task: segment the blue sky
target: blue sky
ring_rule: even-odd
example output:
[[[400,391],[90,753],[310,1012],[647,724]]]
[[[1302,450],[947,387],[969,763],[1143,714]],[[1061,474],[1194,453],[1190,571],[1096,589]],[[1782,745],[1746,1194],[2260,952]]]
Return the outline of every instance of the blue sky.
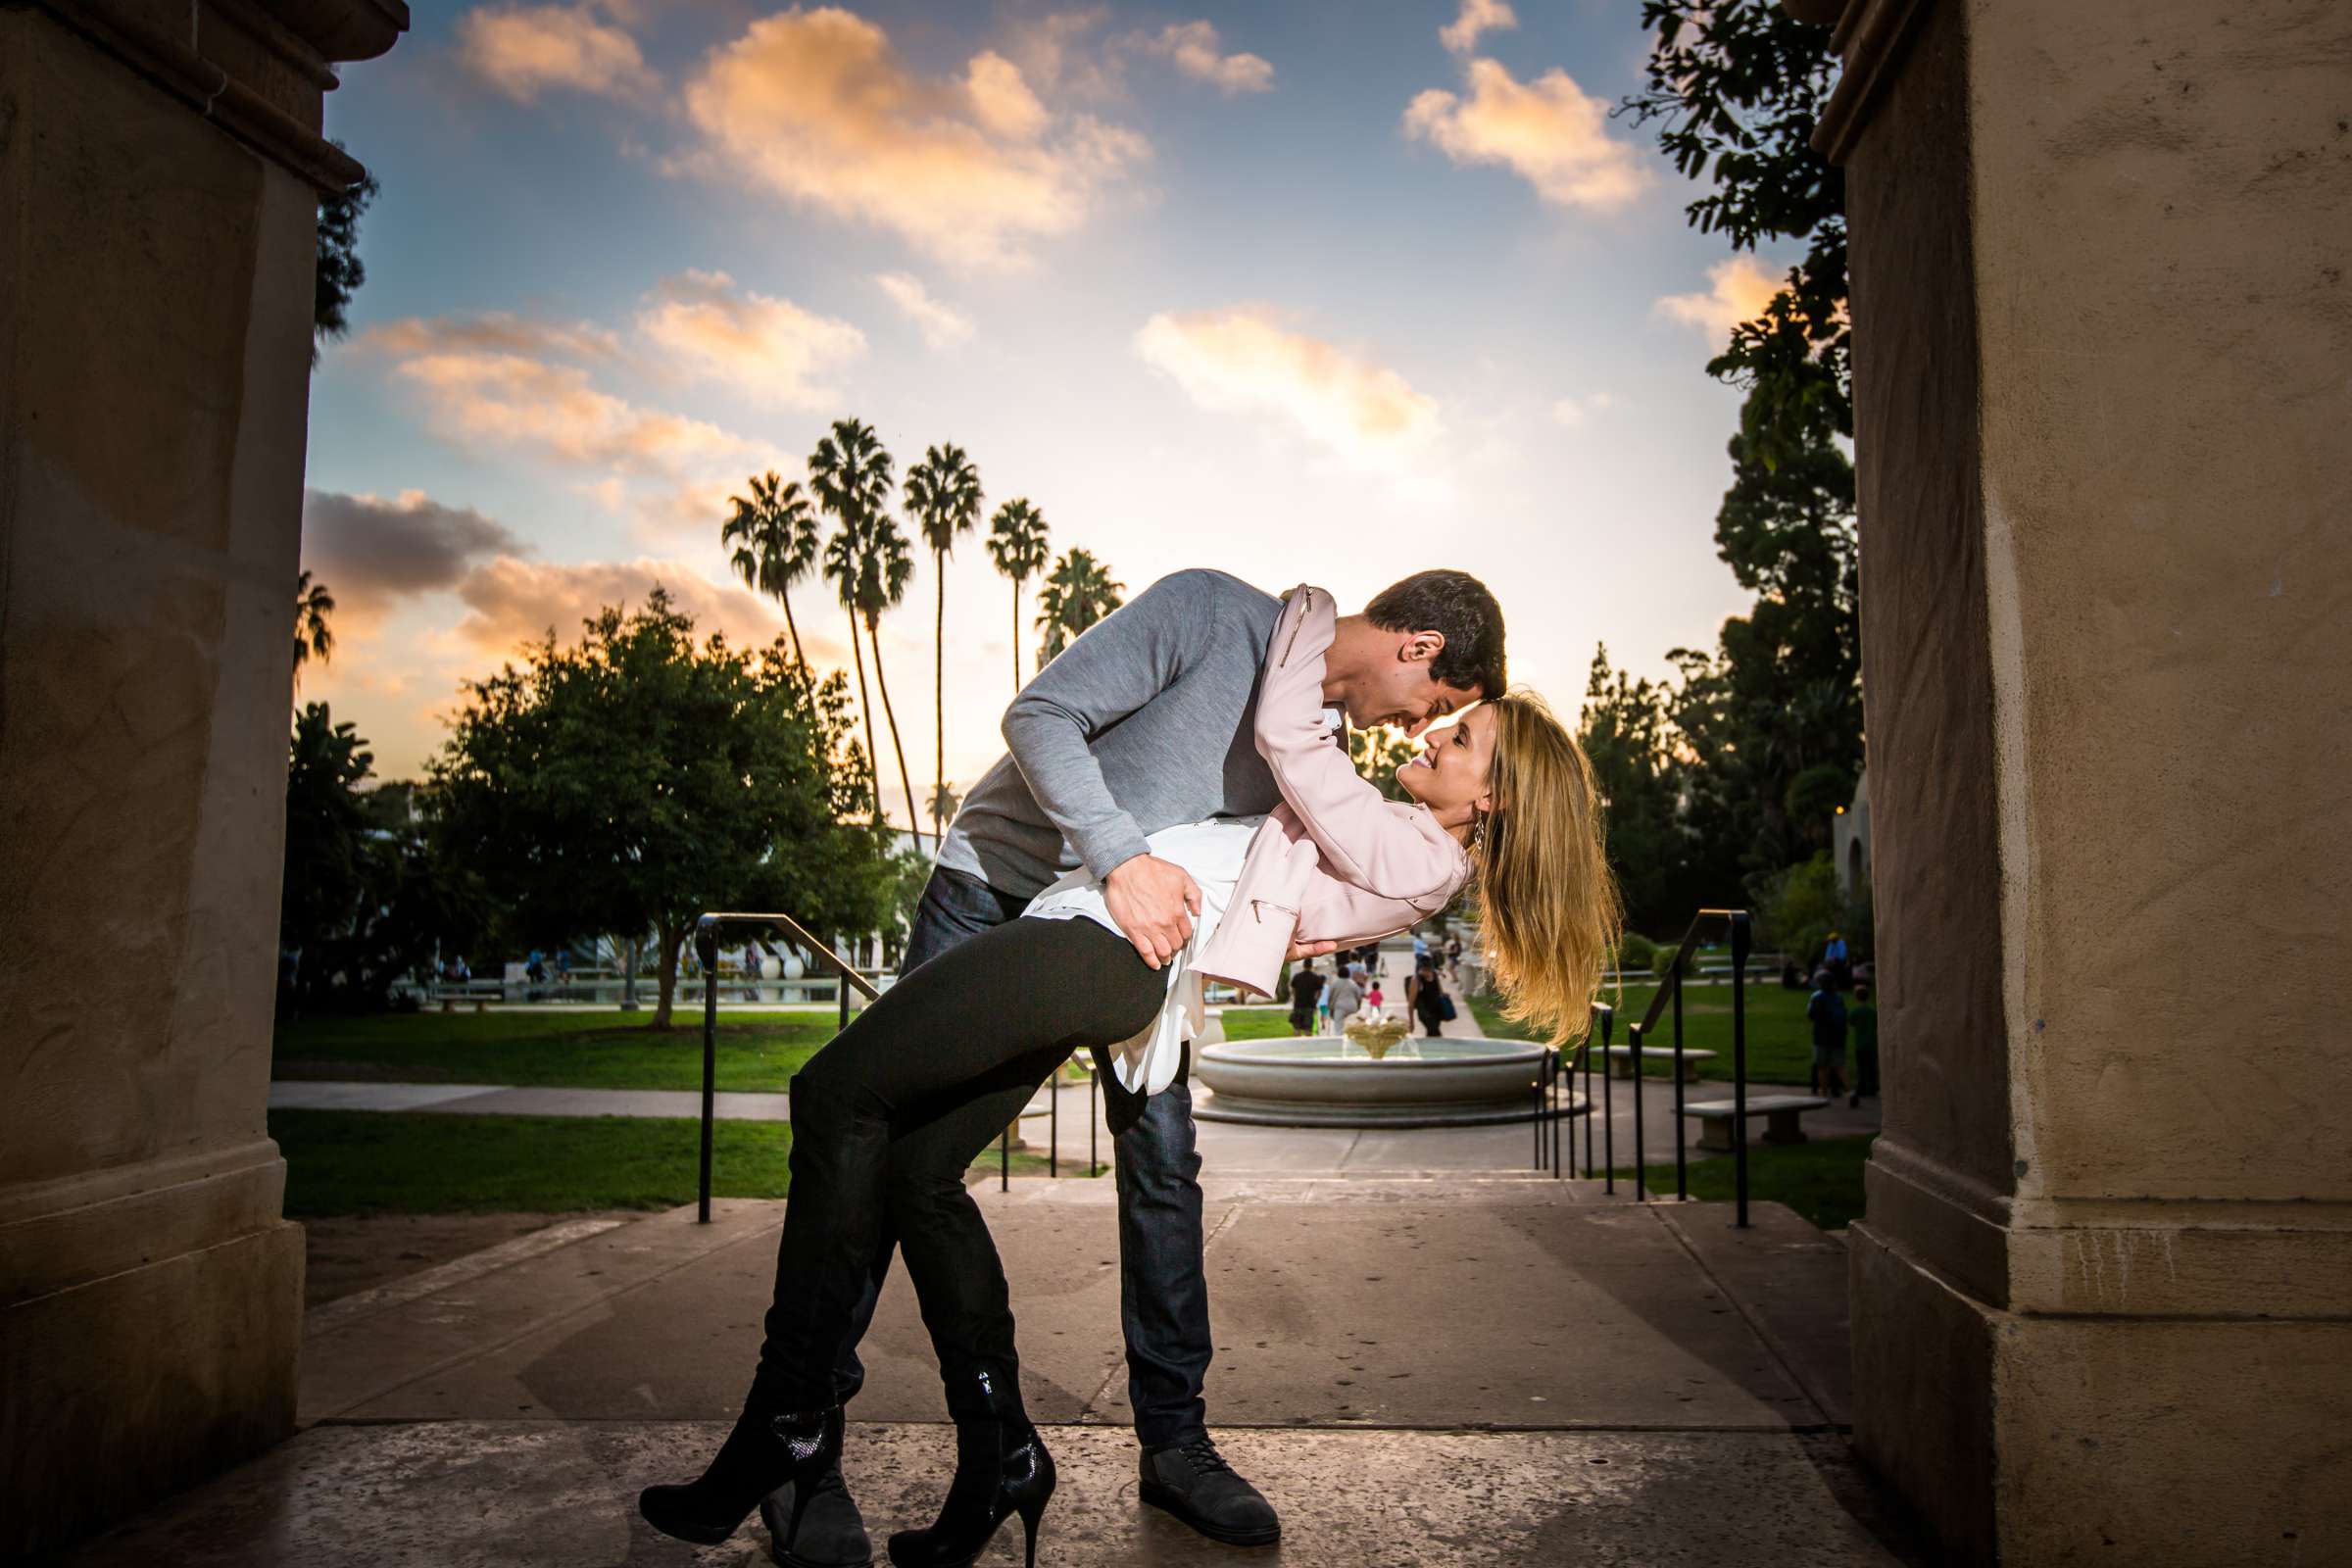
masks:
[[[1311,579],[1355,604],[1405,571],[1442,564],[1481,574],[1504,602],[1514,675],[1573,710],[1596,641],[1636,670],[1660,672],[1670,646],[1706,643],[1744,601],[1710,542],[1738,398],[1700,368],[1767,273],[1683,221],[1690,194],[1643,133],[1602,112],[1638,84],[1645,44],[1632,0],[1508,9],[1494,0],[1199,8],[878,7],[778,9],[689,0],[588,0],[415,11],[417,29],[387,58],[348,69],[327,123],[384,185],[362,230],[368,280],[314,381],[305,558],[338,595],[340,648],[303,686],[370,737],[386,777],[417,769],[463,679],[494,669],[519,639],[662,581],[707,624],[764,641],[782,617],[730,580],[716,535],[727,493],[769,466],[793,478],[831,417],[868,419],[904,465],[952,440],[978,462],[990,508],[1022,495],[1044,510],[1056,549],[1090,548],[1133,590],[1185,565],[1216,564],[1272,589]],[[948,564],[948,776],[967,781],[991,760],[1011,677],[1010,590],[973,538]],[[883,646],[918,793],[932,774],[932,573],[927,556]],[[847,662],[845,619],[813,582],[793,603],[814,659]]]

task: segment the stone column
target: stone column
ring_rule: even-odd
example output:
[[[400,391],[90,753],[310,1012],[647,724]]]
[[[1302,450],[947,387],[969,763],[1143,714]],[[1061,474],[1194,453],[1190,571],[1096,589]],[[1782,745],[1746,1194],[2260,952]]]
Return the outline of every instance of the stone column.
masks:
[[[2194,1565],[2352,1560],[2352,9],[2327,0],[2146,0],[2121,7],[2022,0],[1852,0],[1838,24],[1847,71],[1816,143],[1848,170],[1862,527],[1862,602],[1886,1118],[1868,1172],[1868,1217],[1851,1230],[1857,1445],[1957,1562]]]
[[[162,1492],[276,1441],[291,1429],[304,1265],[300,1230],[280,1217],[284,1167],[266,1126],[318,193],[360,172],[318,134],[329,62],[381,54],[408,22],[397,0],[10,0],[0,4],[0,1556],[48,1546],[142,1507]]]

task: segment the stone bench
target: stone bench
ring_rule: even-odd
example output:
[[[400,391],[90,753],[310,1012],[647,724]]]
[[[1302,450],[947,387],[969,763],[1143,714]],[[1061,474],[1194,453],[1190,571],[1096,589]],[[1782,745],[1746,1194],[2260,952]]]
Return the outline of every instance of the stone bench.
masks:
[[[1630,1080],[1636,1075],[1629,1046],[1613,1045],[1606,1048],[1611,1075],[1619,1080]],[[1682,1052],[1684,1082],[1695,1082],[1700,1076],[1700,1064],[1715,1057],[1716,1053],[1711,1050],[1687,1048]],[[1670,1047],[1642,1047],[1642,1055],[1649,1060],[1671,1061],[1676,1054]]]
[[[1764,1116],[1768,1119],[1762,1141],[1777,1144],[1794,1144],[1808,1141],[1799,1121],[1803,1112],[1829,1105],[1829,1099],[1807,1095],[1768,1095],[1747,1097],[1744,1109],[1747,1117]],[[1728,1152],[1734,1149],[1735,1102],[1729,1100],[1690,1102],[1684,1107],[1684,1114],[1701,1121],[1700,1149]]]

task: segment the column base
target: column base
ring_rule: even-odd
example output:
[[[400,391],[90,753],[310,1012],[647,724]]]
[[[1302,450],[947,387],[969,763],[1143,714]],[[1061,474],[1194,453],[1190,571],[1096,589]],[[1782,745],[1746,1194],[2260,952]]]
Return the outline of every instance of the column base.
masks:
[[[197,1479],[219,1472],[287,1437],[293,1431],[304,1281],[303,1231],[299,1224],[276,1220],[245,1235],[0,1307],[0,1559],[47,1549],[122,1521]]]
[[[2179,1567],[2352,1560],[2352,1320],[2027,1314],[1989,1306],[1949,1284],[1866,1222],[1848,1230],[1853,1301],[1855,1446],[1860,1456],[1902,1496],[1951,1562],[2021,1568],[2098,1561]]]

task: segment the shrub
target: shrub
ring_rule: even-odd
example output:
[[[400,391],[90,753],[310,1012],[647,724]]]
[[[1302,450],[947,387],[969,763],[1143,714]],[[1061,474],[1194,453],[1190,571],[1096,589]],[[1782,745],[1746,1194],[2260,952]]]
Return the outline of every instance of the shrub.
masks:
[[[1637,932],[1627,931],[1621,935],[1618,954],[1618,966],[1620,970],[1649,969],[1654,961],[1656,945]]]

